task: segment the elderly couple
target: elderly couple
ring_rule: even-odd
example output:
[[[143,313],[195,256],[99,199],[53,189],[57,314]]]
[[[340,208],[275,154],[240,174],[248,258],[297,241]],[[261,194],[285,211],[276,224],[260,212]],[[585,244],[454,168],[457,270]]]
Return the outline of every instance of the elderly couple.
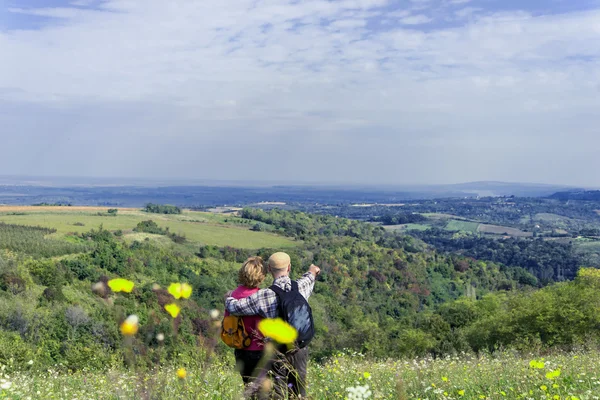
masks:
[[[294,398],[306,396],[306,381],[308,354],[307,347],[280,348],[272,360],[262,360],[265,342],[257,327],[262,318],[274,318],[281,317],[286,320],[284,307],[289,298],[302,295],[305,304],[313,290],[316,278],[320,272],[320,267],[313,265],[297,281],[292,281],[289,276],[291,269],[291,260],[289,255],[283,252],[273,253],[265,266],[261,257],[250,257],[242,266],[239,272],[239,287],[226,295],[225,304],[226,312],[234,315],[241,316],[246,329],[252,340],[248,347],[235,350],[236,363],[246,386],[246,393],[253,397],[283,399],[287,397]],[[259,290],[259,286],[268,273],[274,278],[273,287]],[[267,375],[273,379],[272,389],[269,381]]]

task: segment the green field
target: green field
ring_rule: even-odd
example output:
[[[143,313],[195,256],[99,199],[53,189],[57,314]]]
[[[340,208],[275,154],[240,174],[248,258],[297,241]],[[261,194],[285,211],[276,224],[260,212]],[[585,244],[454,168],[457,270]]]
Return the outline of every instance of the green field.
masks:
[[[431,228],[431,226],[430,225],[409,223],[410,224],[390,225],[386,225],[382,226],[387,230],[394,231],[405,231],[416,230],[423,231]]]
[[[240,218],[202,212],[186,211],[178,215],[151,214],[132,209],[120,209],[117,216],[98,215],[99,212],[106,212],[107,208],[90,207],[88,210],[84,207],[56,207],[52,209],[48,207],[0,207],[0,222],[15,224],[53,228],[58,231],[52,237],[62,237],[74,233],[83,233],[101,226],[110,231],[122,230],[127,235],[140,221],[152,219],[162,228],[168,227],[171,232],[185,235],[188,241],[197,244],[223,246],[252,249],[267,247],[272,248],[288,248],[293,247],[297,244],[291,239],[271,233],[250,231],[250,225],[239,224]]]
[[[309,365],[307,393],[310,399],[427,399],[434,400],[463,399],[467,400],[518,399],[552,399],[571,400],[596,399],[600,391],[600,354],[595,350],[580,352],[519,356],[512,353],[499,354],[494,356],[469,356],[438,358],[422,358],[410,360],[368,360],[357,354],[337,354],[321,365],[311,360]],[[113,369],[106,371],[80,371],[68,374],[53,370],[39,371],[34,363],[29,371],[11,373],[1,380],[10,388],[4,390],[0,396],[15,399],[37,398],[42,399],[145,399],[242,399],[241,377],[235,372],[232,356],[225,359],[215,359],[208,365],[199,366],[196,360],[169,367],[159,367],[153,373]],[[370,396],[350,397],[350,392],[366,385]],[[186,366],[187,378],[179,379],[176,375],[176,368]]]
[[[427,218],[436,220],[445,219],[466,220],[466,218],[450,214],[440,213],[422,213],[420,214]]]
[[[477,222],[464,221],[454,220],[449,220],[445,228],[446,230],[455,231],[459,231],[470,232],[474,233],[477,232],[480,224]]]

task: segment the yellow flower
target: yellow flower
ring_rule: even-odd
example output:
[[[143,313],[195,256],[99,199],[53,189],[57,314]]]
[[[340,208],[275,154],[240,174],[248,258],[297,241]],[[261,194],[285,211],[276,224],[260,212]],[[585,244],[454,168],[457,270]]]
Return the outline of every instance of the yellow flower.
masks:
[[[179,368],[176,373],[179,379],[185,379],[187,376],[187,372],[185,368]]]
[[[171,283],[169,287],[168,288],[168,292],[176,299],[184,298],[186,299],[190,297],[192,293],[192,288],[189,284],[185,283]]]
[[[460,390],[457,392],[459,396],[464,396],[465,394],[465,390]]]
[[[543,369],[545,368],[545,364],[541,361],[532,360],[529,364],[531,368],[539,369]]]
[[[266,337],[268,337],[282,344],[290,344],[294,343],[297,338],[298,334],[295,328],[280,318],[274,319],[264,319],[259,322],[258,327],[259,331]]]
[[[442,376],[442,381],[447,382],[448,380],[448,378],[444,376],[443,378]]]
[[[134,282],[121,278],[115,278],[117,279],[112,279],[108,281],[108,285],[113,292],[124,292],[129,293],[133,290],[134,286]]]
[[[139,320],[137,316],[135,315],[131,315],[121,324],[120,329],[121,333],[125,336],[131,336],[135,335],[138,331],[139,325]]]
[[[364,372],[363,377],[366,379],[371,379],[371,374],[368,372]]]
[[[540,385],[540,388],[542,391],[546,391],[547,390],[547,386],[546,385],[542,385],[541,387]]]
[[[556,378],[560,376],[561,372],[560,369],[559,369],[546,373],[546,378],[551,380]]]
[[[181,310],[179,306],[177,304],[173,303],[172,303],[164,306],[165,310],[173,317],[171,318],[177,318]]]

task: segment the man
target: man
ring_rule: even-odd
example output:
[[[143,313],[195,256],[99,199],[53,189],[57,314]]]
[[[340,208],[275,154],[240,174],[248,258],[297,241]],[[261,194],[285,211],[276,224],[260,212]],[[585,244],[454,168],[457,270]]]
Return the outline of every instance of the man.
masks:
[[[308,354],[308,347],[293,349],[280,356],[275,360],[271,369],[275,379],[274,389],[276,398],[285,398],[289,387],[291,397],[305,397]],[[271,288],[263,289],[248,297],[238,300],[232,297],[227,297],[225,301],[225,307],[230,314],[237,315],[259,315],[266,318],[278,318],[279,314],[279,297]],[[289,276],[291,269],[291,260],[289,254],[278,252],[269,257],[268,268],[274,279],[274,285],[286,292],[292,291],[292,282]],[[311,265],[306,273],[296,281],[300,293],[307,301],[312,293],[316,277],[320,272],[320,268],[315,265]]]

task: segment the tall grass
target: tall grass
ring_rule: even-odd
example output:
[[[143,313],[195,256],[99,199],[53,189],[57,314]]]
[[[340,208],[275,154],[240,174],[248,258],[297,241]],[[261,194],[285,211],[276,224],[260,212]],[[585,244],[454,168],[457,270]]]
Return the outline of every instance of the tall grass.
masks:
[[[309,370],[309,399],[371,398],[376,399],[469,399],[598,399],[600,395],[600,352],[589,350],[569,353],[560,352],[544,357],[537,355],[522,356],[508,352],[493,356],[458,356],[439,359],[425,358],[409,360],[369,360],[358,354],[339,354],[322,364],[311,362]],[[137,373],[120,369],[101,371],[87,370],[71,373],[60,373],[55,369],[36,371],[36,364],[31,365],[30,370],[9,374],[0,381],[0,387],[10,387],[1,394],[14,399],[38,398],[79,399],[241,399],[243,387],[240,379],[233,366],[233,357],[216,359],[207,366],[188,361],[186,379],[177,378],[176,372],[177,366],[160,367],[150,372]]]

